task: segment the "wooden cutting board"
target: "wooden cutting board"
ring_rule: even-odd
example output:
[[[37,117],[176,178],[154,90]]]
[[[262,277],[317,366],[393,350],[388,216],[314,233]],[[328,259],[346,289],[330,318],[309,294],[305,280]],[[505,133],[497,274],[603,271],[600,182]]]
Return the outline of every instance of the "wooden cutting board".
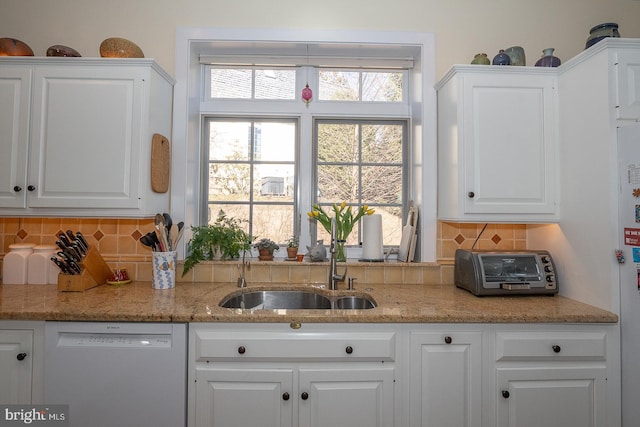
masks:
[[[411,207],[407,216],[407,221],[404,227],[403,227],[401,240],[398,251],[398,255],[397,259],[401,262],[411,262],[413,259],[409,257],[411,251],[412,241],[414,241],[414,238],[416,230],[417,212],[417,208]],[[414,247],[415,249],[415,243],[413,243]]]
[[[155,133],[152,138],[151,157],[151,186],[153,191],[159,193],[165,193],[169,190],[171,155],[171,150],[169,141],[165,136]]]

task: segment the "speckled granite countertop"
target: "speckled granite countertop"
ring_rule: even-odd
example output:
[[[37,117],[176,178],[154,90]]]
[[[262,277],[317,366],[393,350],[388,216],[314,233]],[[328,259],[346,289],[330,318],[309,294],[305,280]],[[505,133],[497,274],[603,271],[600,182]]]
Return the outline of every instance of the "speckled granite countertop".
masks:
[[[563,297],[532,296],[520,297],[476,297],[451,285],[363,285],[350,293],[361,294],[365,290],[377,303],[377,308],[366,310],[247,310],[221,308],[217,305],[225,295],[239,290],[234,284],[178,283],[176,288],[168,290],[153,290],[149,282],[136,282],[121,286],[103,285],[81,292],[58,292],[56,285],[0,285],[0,319],[31,320],[178,322],[284,322],[299,321],[319,323],[340,322],[369,323],[615,323],[619,318],[613,313]],[[306,287],[311,285],[279,285],[283,289]],[[274,288],[274,285],[250,285],[252,289]]]

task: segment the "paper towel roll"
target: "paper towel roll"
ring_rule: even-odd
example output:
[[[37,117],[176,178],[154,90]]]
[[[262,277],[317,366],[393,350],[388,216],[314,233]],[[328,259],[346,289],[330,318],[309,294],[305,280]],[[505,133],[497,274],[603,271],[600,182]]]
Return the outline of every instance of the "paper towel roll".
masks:
[[[383,260],[383,248],[382,225],[382,218],[380,214],[373,214],[371,215],[367,215],[363,217],[363,249],[362,258],[365,260]]]

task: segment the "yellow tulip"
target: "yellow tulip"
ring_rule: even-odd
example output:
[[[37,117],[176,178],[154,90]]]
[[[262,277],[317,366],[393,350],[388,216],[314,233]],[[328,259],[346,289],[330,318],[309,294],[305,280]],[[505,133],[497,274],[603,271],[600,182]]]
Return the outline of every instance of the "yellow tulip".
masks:
[[[366,212],[367,215],[371,215],[376,212],[375,211],[374,209],[368,209]]]

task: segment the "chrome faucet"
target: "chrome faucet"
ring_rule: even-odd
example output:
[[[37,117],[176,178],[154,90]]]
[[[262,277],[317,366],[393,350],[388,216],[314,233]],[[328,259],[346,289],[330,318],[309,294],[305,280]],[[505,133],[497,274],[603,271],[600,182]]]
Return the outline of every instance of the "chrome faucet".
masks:
[[[245,277],[245,269],[250,271],[250,264],[248,260],[247,262],[245,256],[247,251],[243,251],[242,259],[242,263],[237,265],[239,276],[237,280],[237,287],[241,288],[245,288],[247,285]]]
[[[330,290],[337,290],[337,282],[344,282],[347,271],[346,266],[344,272],[341,276],[337,272],[337,264],[336,260],[337,246],[337,239],[336,220],[334,217],[331,222],[331,232],[330,255],[329,286]]]

